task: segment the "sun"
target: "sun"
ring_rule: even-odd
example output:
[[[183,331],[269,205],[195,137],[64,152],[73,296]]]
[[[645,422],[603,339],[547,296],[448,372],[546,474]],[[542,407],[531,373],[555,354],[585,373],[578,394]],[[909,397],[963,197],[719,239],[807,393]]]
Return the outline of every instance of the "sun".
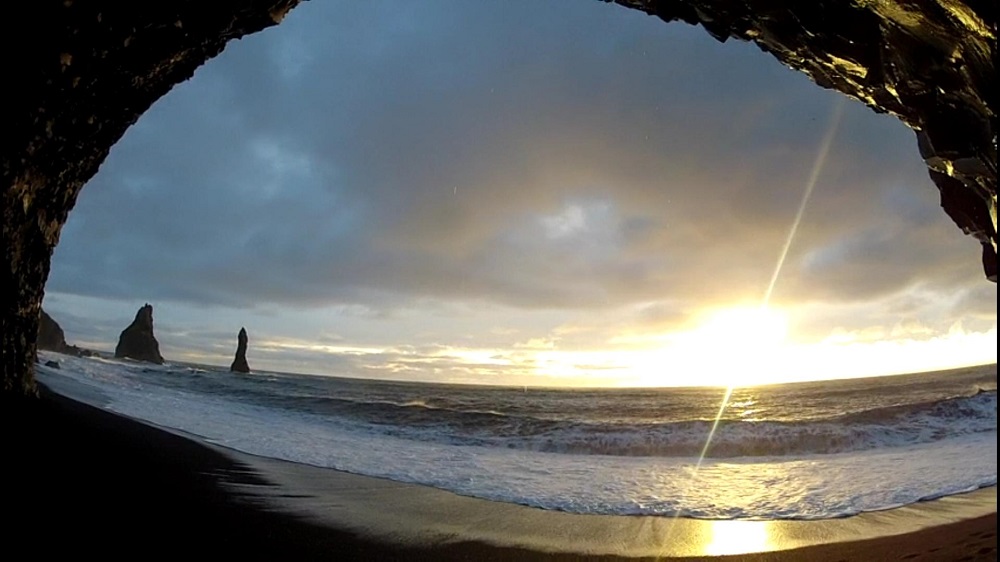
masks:
[[[698,315],[691,329],[660,335],[660,344],[654,349],[641,349],[618,354],[619,363],[625,366],[621,373],[625,386],[703,386],[736,387],[765,384],[787,380],[781,365],[787,364],[785,356],[790,348],[788,341],[788,317],[784,311],[774,308],[746,306],[729,307],[708,309]]]
[[[769,382],[775,375],[775,361],[780,357],[787,338],[788,328],[787,316],[779,310],[762,307],[731,307],[707,311],[693,330],[679,334],[674,342],[672,355],[686,363],[692,373],[696,373],[700,384],[722,386],[747,386]]]
[[[702,345],[716,346],[747,351],[772,348],[784,342],[787,336],[788,325],[787,316],[780,311],[763,307],[734,307],[714,310],[688,335]]]

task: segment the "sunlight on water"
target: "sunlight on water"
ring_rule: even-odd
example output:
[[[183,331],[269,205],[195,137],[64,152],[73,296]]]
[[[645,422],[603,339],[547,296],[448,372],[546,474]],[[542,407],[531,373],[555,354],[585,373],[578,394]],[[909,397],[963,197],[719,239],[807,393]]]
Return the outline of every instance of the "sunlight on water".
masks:
[[[706,439],[705,445],[702,449],[695,467],[696,470],[701,467],[708,452],[708,450],[714,437],[720,423],[725,410],[732,395],[734,388],[733,386],[728,386],[721,402],[720,407],[716,415],[713,423]]]

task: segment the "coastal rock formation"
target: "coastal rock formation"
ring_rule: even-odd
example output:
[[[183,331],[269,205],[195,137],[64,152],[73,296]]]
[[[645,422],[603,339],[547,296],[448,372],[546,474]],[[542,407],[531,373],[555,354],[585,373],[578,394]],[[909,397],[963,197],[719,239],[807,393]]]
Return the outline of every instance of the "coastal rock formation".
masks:
[[[129,358],[158,364],[162,364],[164,360],[159,352],[159,345],[154,335],[153,328],[152,306],[147,303],[137,311],[135,318],[131,324],[121,333],[115,352],[115,358]]]
[[[246,353],[248,345],[248,337],[245,328],[242,327],[238,334],[238,344],[234,360],[232,363],[230,368],[231,372],[249,373],[250,369],[246,357]]]
[[[82,357],[90,357],[94,353],[90,350],[81,348],[75,345],[71,345],[66,342],[64,333],[60,325],[49,315],[43,310],[41,310],[38,332],[37,343],[38,349],[53,351],[60,353]]]
[[[43,310],[41,310],[39,323],[37,345],[39,349],[54,351],[63,353],[71,349],[65,340],[64,332],[57,322]]]
[[[94,175],[114,144],[152,103],[193,74],[196,68],[222,51],[227,42],[278,23],[300,0],[220,0],[213,2],[114,3],[65,1],[61,2],[15,2],[7,12],[8,38],[17,38],[16,54],[5,68],[5,79],[18,87],[9,89],[3,106],[4,138],[0,156],[2,161],[4,254],[3,283],[11,292],[3,313],[3,372],[0,389],[6,393],[34,394],[33,367],[40,306],[52,251],[82,185]],[[666,20],[702,25],[714,38],[752,41],[786,65],[806,73],[820,86],[839,90],[881,112],[891,113],[917,131],[917,147],[941,193],[942,206],[961,229],[982,243],[985,276],[996,280],[996,3],[984,0],[828,0],[817,2],[794,0],[615,0],[619,3]]]

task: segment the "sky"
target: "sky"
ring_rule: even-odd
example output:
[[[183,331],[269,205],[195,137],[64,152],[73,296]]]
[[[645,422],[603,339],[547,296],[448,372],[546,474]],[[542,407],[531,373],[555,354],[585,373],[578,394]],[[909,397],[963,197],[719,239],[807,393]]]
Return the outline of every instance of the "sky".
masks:
[[[749,43],[715,41],[704,30],[599,2],[308,2],[293,10],[281,25],[229,44],[225,51],[156,103],[125,135],[83,191],[55,249],[44,305],[75,345],[110,351],[140,305],[153,303],[156,337],[167,360],[229,365],[241,325],[249,331],[251,368],[357,377],[516,385],[646,385],[745,384],[913,372],[996,361],[996,286],[982,275],[979,244],[948,220],[917,151],[914,133],[896,120],[814,84]]]

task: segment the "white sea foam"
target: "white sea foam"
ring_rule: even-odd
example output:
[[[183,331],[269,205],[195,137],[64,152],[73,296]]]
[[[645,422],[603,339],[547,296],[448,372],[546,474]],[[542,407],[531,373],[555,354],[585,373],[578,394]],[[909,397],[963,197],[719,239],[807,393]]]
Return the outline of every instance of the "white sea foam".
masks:
[[[159,370],[133,364],[60,357],[62,369],[39,368],[39,379],[57,391],[126,415],[199,435],[214,443],[249,453],[401,481],[429,485],[472,496],[581,513],[634,514],[675,514],[704,518],[810,519],[835,517],[888,508],[996,484],[997,460],[997,430],[975,432],[930,442],[837,454],[710,459],[694,474],[694,459],[681,457],[647,457],[541,452],[523,449],[465,445],[401,438],[350,422],[313,413],[267,407],[143,382],[145,376],[161,376]]]

